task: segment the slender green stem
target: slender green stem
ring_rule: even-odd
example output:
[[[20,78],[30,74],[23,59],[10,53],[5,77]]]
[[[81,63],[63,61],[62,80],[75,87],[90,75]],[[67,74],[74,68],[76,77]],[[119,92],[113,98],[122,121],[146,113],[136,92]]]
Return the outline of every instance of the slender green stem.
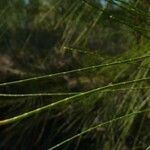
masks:
[[[146,150],[150,150],[150,144],[146,149]]]
[[[150,32],[150,30],[144,29],[143,28],[133,24],[134,23],[129,23],[129,21],[124,21],[124,19],[114,16],[112,16],[109,12],[105,11],[105,15],[106,13],[109,18],[110,16],[110,19],[115,21],[119,23],[127,26],[133,30],[140,33],[141,34],[145,37],[145,38],[150,39],[150,35],[149,37],[148,32]],[[83,0],[85,3],[91,7],[93,7],[95,10],[100,11],[104,11],[104,9],[94,5],[89,2],[85,0]]]
[[[21,97],[32,97],[47,96],[63,96],[76,95],[84,92],[82,91],[83,92],[78,92],[64,93],[37,93],[23,94],[12,94],[0,93],[0,97],[16,97],[14,98]],[[141,87],[137,88],[139,87],[135,88],[129,87],[130,88],[126,88],[112,89],[108,89],[103,91],[99,91],[102,93],[111,92],[123,91],[128,90],[137,90],[150,89],[150,87]]]
[[[49,79],[47,78],[57,77],[65,75],[72,73],[75,73],[83,71],[90,71],[94,69],[100,69],[98,68],[113,66],[122,64],[127,63],[140,61],[142,60],[150,57],[150,55],[144,55],[144,56],[132,58],[121,61],[118,61],[110,63],[97,65],[87,67],[79,69],[72,70],[64,72],[61,72],[53,74],[46,75],[37,77],[30,78],[16,81],[9,82],[3,83],[0,84],[0,88],[1,87],[12,85],[20,84],[28,82],[35,81],[43,79]]]
[[[75,135],[70,138],[69,138],[54,146],[49,149],[49,150],[53,150],[63,145],[68,142],[72,141],[73,139],[77,139],[76,138],[88,133],[96,129],[111,123],[113,123],[120,120],[128,118],[128,119],[133,116],[136,115],[143,113],[150,112],[150,108],[143,110],[136,112],[135,112],[122,116],[116,118],[103,123],[97,125],[93,127],[91,127],[88,129],[80,133]],[[145,150],[149,150],[150,146],[148,149]]]
[[[32,97],[45,96],[66,96],[79,94],[81,92],[73,92],[71,93],[37,93],[23,94],[6,94],[0,93],[0,97]]]
[[[22,120],[23,119],[45,111],[52,109],[52,108],[60,105],[64,103],[70,103],[75,101],[75,100],[77,101],[76,97],[77,98],[84,96],[87,96],[93,93],[99,92],[105,90],[113,88],[116,88],[122,86],[129,85],[135,83],[143,82],[149,80],[150,80],[150,77],[146,77],[148,78],[144,78],[130,81],[122,82],[114,84],[106,85],[108,86],[101,87],[88,91],[75,95],[71,96],[56,102],[50,104],[36,109],[25,113],[8,119],[2,120],[0,122],[0,126],[12,123],[18,121]],[[79,98],[78,100],[80,100]]]

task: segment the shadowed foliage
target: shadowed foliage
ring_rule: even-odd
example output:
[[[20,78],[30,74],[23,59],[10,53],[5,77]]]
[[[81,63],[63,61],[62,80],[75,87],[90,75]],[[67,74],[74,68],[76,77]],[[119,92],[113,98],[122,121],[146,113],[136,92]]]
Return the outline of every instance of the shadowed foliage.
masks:
[[[67,150],[73,149],[76,150],[92,149],[97,150],[101,149],[106,150],[148,150],[150,143],[150,96],[150,54],[149,50],[150,44],[150,3],[146,0],[56,0],[1,0],[0,3],[0,103],[0,149],[21,150],[31,149],[40,150],[54,149]]]

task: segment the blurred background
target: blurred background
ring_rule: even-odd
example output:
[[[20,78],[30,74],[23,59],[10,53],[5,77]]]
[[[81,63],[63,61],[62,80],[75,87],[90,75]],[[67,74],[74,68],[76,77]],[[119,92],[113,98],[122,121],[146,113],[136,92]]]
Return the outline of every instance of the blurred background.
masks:
[[[150,2],[146,0],[56,0],[0,0],[0,83],[7,82],[61,72],[65,72],[70,70],[114,62],[118,60],[121,61],[131,58],[149,54],[150,39]],[[45,150],[66,139],[99,123],[101,123],[121,115],[150,106],[149,99],[149,82],[127,86],[127,90],[92,94],[81,97],[79,102],[62,105],[53,110],[48,111],[9,125],[0,127],[0,149],[20,150],[33,149]],[[61,93],[82,92],[107,85],[145,77],[149,75],[149,59],[134,63],[130,63],[117,66],[111,66],[98,69],[90,69],[89,71],[77,72],[36,81],[7,86],[0,86],[0,92],[7,94],[50,93]],[[114,123],[98,129],[86,135],[66,144],[58,149],[73,149],[78,150],[93,149],[98,150],[102,149],[107,150],[144,150],[150,143],[150,135],[149,131],[150,119],[150,115],[138,115],[131,119]],[[14,97],[0,96],[0,120],[13,117],[57,101],[69,96],[66,95],[56,95],[51,96],[27,97],[18,98]],[[139,88],[134,91],[130,88]]]

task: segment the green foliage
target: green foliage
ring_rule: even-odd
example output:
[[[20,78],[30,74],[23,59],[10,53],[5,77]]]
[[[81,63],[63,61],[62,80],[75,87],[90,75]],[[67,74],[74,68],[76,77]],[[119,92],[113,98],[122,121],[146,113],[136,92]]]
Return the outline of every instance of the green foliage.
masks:
[[[145,0],[140,1],[136,0],[123,1],[121,0],[109,0],[105,1],[89,0],[80,1],[66,0],[51,1],[45,0],[31,0],[27,3],[17,0],[0,1],[0,16],[1,20],[0,25],[0,39],[1,53],[9,54],[14,60],[14,67],[18,68],[22,71],[26,72],[26,76],[17,76],[14,78],[5,77],[5,81],[0,82],[0,133],[0,149],[54,149],[58,148],[63,149],[100,149],[109,150],[113,148],[115,150],[129,149],[133,150],[138,149],[149,149],[150,141],[149,129],[150,113],[150,102],[149,98],[150,88],[150,68],[149,64],[150,58],[149,50],[150,44],[149,39],[150,35],[149,8],[149,2]],[[5,67],[0,62],[0,69]]]

